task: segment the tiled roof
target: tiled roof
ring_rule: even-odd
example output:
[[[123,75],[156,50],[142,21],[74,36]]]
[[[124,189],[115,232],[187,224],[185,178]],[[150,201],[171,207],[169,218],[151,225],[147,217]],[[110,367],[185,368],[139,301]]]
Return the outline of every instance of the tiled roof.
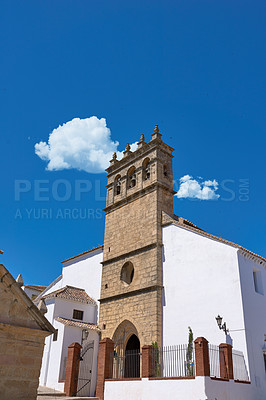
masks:
[[[81,256],[88,254],[97,250],[102,249],[103,251],[103,247],[105,246],[101,245],[97,247],[96,247],[81,253],[69,258],[62,261],[62,263],[68,262],[69,261]]]
[[[263,262],[265,263],[266,259],[263,257],[252,252],[241,246],[237,244],[217,236],[208,233],[204,231],[200,228],[188,221],[183,218],[175,216],[174,218],[170,217],[169,215],[164,212],[162,212],[162,225],[164,226],[172,224],[176,225],[194,232],[209,238],[220,242],[229,245],[245,252],[246,253],[259,259]]]
[[[80,321],[72,320],[73,319],[68,319],[61,317],[56,317],[55,320],[59,322],[65,324],[63,325],[78,327],[78,328],[94,330],[100,332],[100,328],[95,324],[88,323]]]
[[[33,289],[41,292],[45,290],[47,287],[48,286],[34,285],[24,285],[25,288]]]
[[[54,297],[71,300],[83,303],[90,304],[96,304],[95,300],[94,300],[86,293],[84,289],[82,289],[75,287],[70,286],[66,286],[62,288],[43,296],[42,298],[45,299],[54,298]]]

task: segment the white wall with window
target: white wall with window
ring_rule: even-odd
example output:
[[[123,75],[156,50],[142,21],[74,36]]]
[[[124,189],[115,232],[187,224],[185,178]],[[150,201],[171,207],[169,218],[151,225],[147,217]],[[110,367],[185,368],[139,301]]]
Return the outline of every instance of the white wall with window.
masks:
[[[266,289],[266,271],[262,261],[246,251],[206,236],[204,232],[197,232],[172,224],[163,227],[163,283],[164,287],[163,306],[163,345],[170,345],[187,343],[188,337],[188,325],[192,328],[194,337],[203,336],[212,344],[216,345],[225,342],[232,344],[234,348],[244,353],[252,384],[255,388],[257,395],[256,399],[263,399],[266,392],[266,379],[263,352],[264,338],[266,331],[266,319],[264,310],[266,310],[266,299],[263,293]],[[222,316],[229,330],[228,336],[218,328],[215,318],[218,314]]]

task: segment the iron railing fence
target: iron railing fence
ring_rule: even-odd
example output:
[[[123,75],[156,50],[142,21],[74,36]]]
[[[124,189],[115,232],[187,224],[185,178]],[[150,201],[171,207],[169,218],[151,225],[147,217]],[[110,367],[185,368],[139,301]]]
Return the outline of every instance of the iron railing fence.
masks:
[[[234,350],[233,348],[232,355],[233,361],[233,365],[234,379],[236,380],[245,381],[249,381],[249,377],[245,361],[244,354],[240,351]]]
[[[210,376],[213,377],[219,378],[221,377],[220,360],[220,351],[219,346],[210,344],[208,345],[209,349],[209,353],[210,371]]]
[[[226,364],[224,357],[225,357],[224,352],[220,350],[219,346],[209,344],[209,349],[210,371],[210,376],[218,378],[228,378],[227,371],[223,370]],[[243,352],[233,349],[232,352],[233,369],[234,379],[242,381],[249,381],[249,378],[247,369]]]
[[[110,366],[109,376],[115,379],[132,378],[140,378],[141,359],[142,355],[139,350],[128,350],[124,352],[121,351],[119,352],[114,351],[111,355]]]
[[[189,346],[185,344],[180,344],[182,345],[165,346],[161,348],[154,347],[152,354],[152,364],[153,366],[152,370],[155,377],[182,377],[195,376],[195,363],[194,350],[193,346],[187,347]]]

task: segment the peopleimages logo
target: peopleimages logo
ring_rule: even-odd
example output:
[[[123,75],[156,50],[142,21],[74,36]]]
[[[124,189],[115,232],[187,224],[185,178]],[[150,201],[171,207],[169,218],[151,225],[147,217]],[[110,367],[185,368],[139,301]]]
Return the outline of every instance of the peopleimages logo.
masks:
[[[97,208],[77,207],[69,208],[71,207],[37,207],[37,206],[29,208],[20,207],[16,209],[14,217],[17,220],[27,219],[32,220],[47,220],[51,219],[62,220],[85,220],[100,219],[104,218],[103,206],[106,200],[105,192],[105,188],[99,179],[91,180],[75,180],[74,182],[64,179],[53,180],[55,181],[43,180],[15,180],[14,185],[14,200],[21,203],[25,201],[30,200],[37,204],[40,203],[48,203],[52,201],[60,204],[68,202],[71,198],[77,205],[87,199],[91,199],[97,202],[101,202],[101,207]]]
[[[32,182],[29,180],[15,180],[14,191],[15,197],[15,201],[19,201],[23,200],[30,195],[32,199],[37,202],[41,202],[53,200],[60,202],[65,202],[69,200],[73,197],[75,201],[80,201],[85,194],[93,193],[95,201],[105,201],[106,198],[105,193],[105,188],[101,186],[101,182],[98,178],[93,181],[89,180],[75,180],[74,182],[64,179],[58,179],[51,182],[48,180],[33,180]]]
[[[90,220],[95,219],[102,219],[104,216],[102,209],[82,208],[60,208],[55,208],[57,209],[49,208],[22,208],[24,209],[17,208],[15,215],[15,219],[19,219],[20,220],[24,219],[35,220],[46,220],[50,219],[63,220],[78,220],[78,219],[82,220],[86,219]]]
[[[31,201],[36,202],[36,206],[27,208],[23,207],[18,207],[15,212],[14,218],[18,220],[25,219],[41,220],[42,219],[72,220],[83,219],[100,219],[104,218],[103,208],[106,200],[106,189],[104,183],[100,179],[90,180],[76,180],[72,182],[65,179],[58,179],[53,181],[45,180],[15,180],[14,185],[14,200],[21,203],[30,199]],[[231,202],[236,201],[245,202],[249,201],[250,195],[250,183],[248,178],[235,179],[225,179],[214,184],[217,185],[215,197],[209,198],[203,198],[195,197],[195,187],[186,187],[186,197],[179,197],[179,200],[202,201],[218,201]],[[74,208],[66,207],[36,207],[39,202],[48,202],[53,201],[61,204],[70,200],[75,201],[77,205],[83,201],[89,198],[88,196],[96,202],[101,202],[100,207],[95,208],[73,207]],[[173,182],[174,189],[178,192],[180,186],[177,181]]]

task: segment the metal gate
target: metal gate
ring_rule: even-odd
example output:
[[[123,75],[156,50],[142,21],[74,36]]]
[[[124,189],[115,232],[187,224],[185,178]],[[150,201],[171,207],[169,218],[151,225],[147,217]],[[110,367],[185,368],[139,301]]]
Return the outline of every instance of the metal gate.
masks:
[[[79,367],[79,371],[76,396],[77,395],[81,397],[90,397],[91,378],[92,374],[93,355],[94,349],[94,342],[92,341],[87,343],[86,343],[82,350],[81,350]]]

